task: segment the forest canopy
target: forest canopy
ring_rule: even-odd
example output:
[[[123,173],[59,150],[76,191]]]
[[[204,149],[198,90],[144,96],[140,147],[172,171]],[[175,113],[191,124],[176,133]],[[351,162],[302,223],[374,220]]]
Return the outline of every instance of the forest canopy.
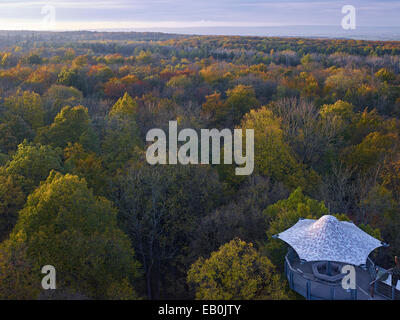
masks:
[[[382,267],[393,267],[393,256],[400,254],[400,42],[284,38],[209,36],[186,36],[152,33],[67,32],[63,33],[1,31],[0,40],[0,299],[293,299],[298,298],[289,289],[283,275],[283,265],[288,246],[271,237],[294,224],[300,218],[318,218],[328,213],[352,222],[391,246],[371,254]],[[254,129],[255,154],[253,175],[237,177],[231,165],[150,165],[146,160],[146,133],[157,127],[168,133],[168,121],[176,121],[179,129]],[[44,293],[40,286],[43,265],[55,265],[58,287],[54,295]]]

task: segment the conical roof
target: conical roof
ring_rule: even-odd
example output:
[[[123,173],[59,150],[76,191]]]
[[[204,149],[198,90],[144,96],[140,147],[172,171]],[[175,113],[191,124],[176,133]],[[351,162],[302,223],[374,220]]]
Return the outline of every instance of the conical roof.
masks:
[[[369,254],[375,249],[385,244],[374,238],[363,231],[351,222],[343,221],[339,221],[336,217],[329,215],[325,215],[318,220],[308,219],[300,220],[290,228],[274,237],[281,239],[290,245],[297,253],[302,260],[309,261],[332,261],[341,262],[357,266],[365,264]]]

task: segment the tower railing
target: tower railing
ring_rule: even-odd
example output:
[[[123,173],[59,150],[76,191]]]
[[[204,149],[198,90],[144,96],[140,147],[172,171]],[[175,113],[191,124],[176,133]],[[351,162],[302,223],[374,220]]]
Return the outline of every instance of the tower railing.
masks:
[[[289,251],[285,258],[285,273],[287,280],[288,278],[290,288],[309,300],[357,300],[358,294],[358,290],[346,290],[342,288],[341,283],[332,283],[323,281],[316,278],[312,275],[305,273],[301,270],[293,266],[294,259],[296,259],[294,254]]]
[[[372,285],[374,288],[374,296],[377,295],[382,299],[393,300],[400,300],[400,291],[394,288],[390,285],[381,280],[385,273],[391,272],[378,266],[369,258],[368,259],[366,265],[366,270],[369,274],[371,279],[376,279],[365,285],[370,288],[368,289],[362,289],[358,284],[355,290],[347,290],[343,289],[341,283],[336,283],[324,281],[317,278],[310,274],[304,272],[300,269],[295,267],[295,262],[301,262],[294,251],[290,249],[285,257],[285,262],[284,266],[285,270],[285,275],[288,280],[290,288],[309,300],[357,300],[358,298],[365,299],[374,298],[370,294],[369,290]]]

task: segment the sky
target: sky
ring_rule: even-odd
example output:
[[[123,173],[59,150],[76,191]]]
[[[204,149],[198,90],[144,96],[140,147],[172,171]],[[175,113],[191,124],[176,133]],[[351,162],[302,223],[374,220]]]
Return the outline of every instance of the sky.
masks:
[[[336,26],[340,27],[343,16],[341,12],[343,5],[352,5],[356,8],[357,26],[362,27],[400,27],[400,0],[287,0],[276,1],[268,0],[148,0],[144,1],[134,0],[73,0],[69,1],[61,0],[38,1],[28,0],[0,0],[0,30],[108,30],[112,29],[150,31],[162,28],[186,29],[197,28],[206,28],[210,30],[229,27],[239,29],[267,27],[298,26]]]

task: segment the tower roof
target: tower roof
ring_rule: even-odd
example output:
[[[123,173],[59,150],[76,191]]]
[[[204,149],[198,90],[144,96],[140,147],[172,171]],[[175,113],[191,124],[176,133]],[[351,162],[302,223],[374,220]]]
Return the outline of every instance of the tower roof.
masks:
[[[369,254],[375,249],[385,244],[366,233],[351,222],[343,221],[339,221],[336,217],[329,215],[325,215],[318,220],[310,219],[306,219],[300,220],[290,228],[274,237],[282,240],[289,244],[297,253],[302,260],[309,261],[333,261],[346,263],[358,266],[365,264]]]

